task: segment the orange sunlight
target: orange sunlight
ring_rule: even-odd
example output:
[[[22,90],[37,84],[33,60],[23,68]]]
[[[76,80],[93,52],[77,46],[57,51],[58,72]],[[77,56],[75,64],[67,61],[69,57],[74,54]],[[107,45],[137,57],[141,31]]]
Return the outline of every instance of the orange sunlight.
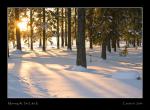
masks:
[[[22,17],[21,22],[20,21],[17,25],[20,29],[22,31],[27,31],[28,18],[27,20],[27,18],[23,18]]]

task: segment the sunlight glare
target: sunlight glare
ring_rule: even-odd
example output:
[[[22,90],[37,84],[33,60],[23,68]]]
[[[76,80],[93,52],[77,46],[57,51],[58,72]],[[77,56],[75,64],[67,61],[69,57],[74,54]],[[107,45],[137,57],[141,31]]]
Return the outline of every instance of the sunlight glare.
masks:
[[[24,18],[23,18],[20,20],[22,21],[17,24],[21,31],[27,31],[27,29],[28,19]]]

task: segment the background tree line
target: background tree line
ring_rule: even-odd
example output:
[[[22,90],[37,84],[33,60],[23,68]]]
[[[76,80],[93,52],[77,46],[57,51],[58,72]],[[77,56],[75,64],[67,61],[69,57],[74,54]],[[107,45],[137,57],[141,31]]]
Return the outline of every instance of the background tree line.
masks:
[[[142,35],[142,8],[8,8],[8,42],[13,44],[13,47],[19,50],[22,50],[21,39],[26,43],[31,50],[34,50],[33,45],[35,42],[39,42],[39,47],[41,47],[43,51],[46,51],[47,44],[47,40],[51,41],[52,36],[57,36],[57,49],[67,47],[68,50],[72,51],[73,40],[76,40],[77,56],[76,64],[85,67],[87,66],[86,61],[86,53],[85,40],[89,41],[89,48],[92,49],[94,45],[99,45],[101,49],[101,58],[106,59],[107,57],[106,53],[112,51],[116,52],[118,47],[120,49],[120,41],[125,41],[127,47],[131,46],[135,47],[140,46],[143,38]],[[27,20],[26,31],[19,28],[18,24],[23,18]],[[9,53],[9,46],[8,51]],[[61,38],[61,43],[60,41]]]

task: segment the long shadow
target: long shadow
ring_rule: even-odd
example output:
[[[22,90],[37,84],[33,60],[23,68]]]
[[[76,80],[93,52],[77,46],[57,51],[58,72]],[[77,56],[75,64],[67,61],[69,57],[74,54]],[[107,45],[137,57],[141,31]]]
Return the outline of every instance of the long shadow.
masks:
[[[23,58],[23,60],[35,62],[41,64],[41,63],[44,64],[58,64],[58,63],[55,62],[61,62],[59,64],[62,65],[62,66],[67,65],[73,65],[71,64],[75,63],[73,59],[67,58],[66,57],[67,62],[66,63],[64,59],[66,59],[64,58],[63,58],[55,56],[55,60],[51,58],[54,58],[52,57],[45,57],[31,58],[33,59],[29,58]],[[111,73],[110,75],[108,74],[103,73],[105,72],[97,71],[93,69],[89,69],[89,70],[85,72],[92,74],[90,73],[94,74],[98,74],[103,75],[107,77],[111,77]],[[117,71],[121,69],[117,68],[114,67],[120,67],[128,70],[133,68],[131,68],[130,66],[130,68],[119,65],[114,65],[116,64],[112,65],[109,65],[107,68],[115,70]],[[71,71],[70,67],[68,68],[65,69]],[[100,65],[101,66],[99,67],[103,67],[106,68],[106,65],[104,66]],[[139,69],[135,69],[134,67],[134,70],[138,70]],[[106,72],[108,71],[104,70],[102,70]],[[96,66],[100,66],[99,65],[96,65]]]
[[[38,52],[34,51],[34,53],[36,56],[37,57],[41,56],[40,55]]]
[[[65,66],[63,65],[68,65],[68,62],[64,62],[64,58],[58,57],[56,57],[56,60],[51,60],[51,57],[46,58],[40,57],[36,58],[23,58],[20,60],[27,61],[31,61],[41,64],[39,63],[46,64],[56,64],[56,62],[60,62],[60,65]],[[121,67],[125,68],[126,67],[119,65],[121,64],[117,65],[119,64],[114,65],[116,64],[112,65],[114,66],[110,66],[108,67],[114,69],[114,67]],[[62,74],[61,73],[60,71],[59,74],[67,80],[69,81],[67,82],[71,81],[70,78]],[[21,68],[18,66],[21,66],[21,61],[16,64],[18,65],[15,64],[14,68]],[[95,70],[91,70],[91,71],[87,73],[96,72],[94,74],[97,72]],[[77,83],[79,85],[81,84],[79,83],[75,80],[76,81],[71,82],[73,83]],[[87,89],[88,91],[88,88],[82,88],[86,90]],[[59,71],[54,69],[53,69],[53,71]],[[69,60],[72,62],[72,59]],[[16,73],[19,73],[19,69],[18,72]],[[65,59],[68,60],[68,58]],[[52,69],[53,68],[49,69],[52,70]],[[71,62],[70,64],[72,64]],[[126,68],[128,68],[127,66]],[[106,75],[105,73],[104,75]],[[69,68],[68,69],[69,71]],[[39,89],[40,91],[40,88]]]
[[[66,51],[64,50],[60,50],[58,54],[58,52],[56,52],[53,50],[49,50],[45,52],[51,55],[56,54],[55,55],[55,56],[59,56],[63,57],[71,55],[77,55],[73,53],[75,52],[73,51],[68,52],[66,49]],[[62,55],[59,53],[64,52],[66,55]],[[53,53],[54,54],[52,54],[52,53]]]
[[[13,63],[13,62],[15,63],[15,67],[14,65],[13,69],[9,70],[8,71],[9,74],[8,74],[8,78],[9,76],[14,78],[15,80],[16,78],[15,83],[13,82],[8,83],[10,84],[10,83],[14,85],[12,86],[16,86],[14,88],[17,87],[21,87],[17,89],[21,90],[20,89],[20,88],[24,89],[24,83],[25,84],[26,84],[29,86],[32,85],[32,86],[36,87],[36,88],[39,92],[43,92],[42,91],[46,93],[47,97],[49,95],[48,92],[48,90],[43,88],[37,84],[33,82],[33,85],[32,84],[29,85],[30,84],[26,83],[27,79],[27,77],[19,77],[20,73],[21,75],[20,70],[23,69],[22,66],[23,65],[22,62],[24,61],[28,61],[32,62],[33,61],[33,57],[32,60],[24,60],[27,58],[19,58],[16,60],[15,58],[15,61],[13,61],[13,59],[12,58],[10,62]],[[8,91],[8,95],[9,94],[13,93],[17,95],[15,96],[14,97],[15,98],[23,98],[21,97],[29,98],[34,97],[28,94],[24,93],[24,90],[21,92],[16,90],[14,91]],[[31,66],[31,70],[33,70],[38,73],[42,73],[38,68],[32,68]],[[23,96],[19,96],[18,93],[19,94],[18,92],[25,94]],[[30,74],[30,71],[26,72],[29,74]],[[17,74],[18,74],[18,76],[14,76]],[[15,74],[13,75],[9,75],[10,74]],[[11,88],[13,87],[10,87],[9,85],[8,89],[9,87]],[[10,94],[10,97],[12,97],[14,96],[11,96]],[[42,75],[43,76],[45,74],[42,74]],[[10,79],[9,77],[8,80]],[[40,63],[39,61],[38,63]],[[32,77],[31,75],[30,77]],[[32,81],[31,79],[30,81]]]
[[[141,80],[133,79],[126,81],[128,80],[116,79],[117,80],[124,83],[136,88],[137,88],[137,89],[142,91],[143,89],[143,80],[141,78]],[[132,81],[134,80],[134,82]],[[141,95],[142,95],[142,94],[141,93]]]
[[[13,68],[14,69],[9,70],[8,68],[7,79],[7,97],[10,98],[22,98],[31,97],[30,95],[24,92],[24,90],[25,92],[23,83],[20,79],[19,76],[22,64],[22,59],[18,58],[16,62],[16,58],[14,62],[15,64]],[[11,59],[11,62],[13,62],[13,59]],[[23,91],[20,91],[20,87],[22,90]],[[15,90],[15,88],[17,89],[19,90]],[[13,78],[14,80],[11,79]]]
[[[12,54],[18,54],[16,55],[20,54],[18,55],[23,55],[31,53],[32,52],[26,51],[21,51],[21,53],[17,53],[16,51],[12,51],[12,52],[9,53]]]
[[[53,59],[54,57],[44,57],[30,58],[22,58],[23,61],[27,61],[34,62],[41,64],[58,64],[58,63],[55,62],[61,62],[59,64],[62,65],[74,64],[75,63],[74,60],[70,59],[71,58],[66,58],[66,59],[65,61],[65,58],[57,57],[55,56],[55,59]],[[67,60],[67,63],[66,61]]]
[[[135,83],[133,83],[133,80],[128,80],[128,81],[126,81],[121,79],[115,79],[129,85],[141,89],[141,84],[138,86],[135,81]],[[103,75],[104,77],[111,78],[112,77],[112,75],[106,74],[105,73],[96,73],[96,75]],[[92,74],[94,73],[86,72],[86,71],[84,72]],[[86,78],[80,75],[80,77]],[[90,79],[89,82],[90,82]],[[132,85],[131,85],[132,82]],[[94,74],[95,74],[95,73]],[[79,74],[78,74],[79,75]],[[136,80],[136,79],[135,80]]]
[[[39,58],[43,56],[40,54],[38,53],[40,52],[34,51],[34,53],[38,59]],[[47,55],[47,57],[52,57],[53,55],[52,54],[50,55],[49,53],[50,56]],[[47,51],[44,53],[47,53],[48,55]],[[44,51],[39,51],[42,52]]]
[[[55,71],[55,73],[61,76],[66,80],[67,80],[67,82],[73,86],[70,87],[74,88],[72,89],[76,91],[83,97],[87,97],[91,96],[89,97],[93,96],[98,98],[101,97],[107,97],[109,96],[105,96],[102,92],[101,94],[95,91],[91,90],[91,88],[87,87],[88,86],[84,84],[77,80],[75,80],[75,79],[63,74],[64,73],[59,72],[59,70],[52,68],[46,67],[53,71]],[[88,79],[84,78],[84,80],[86,80],[91,83],[91,84],[97,88],[101,88],[101,90],[106,92],[107,93],[118,95],[119,95],[119,94],[112,91],[108,89],[107,89],[99,84],[99,85],[92,81]],[[80,77],[79,75],[78,77]],[[85,92],[86,90],[86,94]]]
[[[56,62],[60,62],[60,65],[66,65],[70,64],[71,65],[73,63],[75,63],[74,59],[70,58],[66,58],[67,62],[65,62],[64,58],[65,60],[65,58],[54,56],[56,59],[55,60],[51,60],[52,57],[50,56],[48,57],[39,57],[35,58],[37,57],[33,58],[23,58],[23,60],[31,61],[39,63],[48,64],[53,63],[51,64],[56,64]],[[119,67],[126,69],[129,69],[140,70],[142,69],[135,69],[135,68],[130,66],[130,67],[124,65],[116,64],[119,62],[114,62],[113,65],[109,65],[108,63],[107,68],[115,70],[121,70],[118,68],[118,69],[114,67]],[[104,65],[94,65],[96,66],[100,66],[106,68],[106,67],[105,63]],[[96,73],[96,71],[94,70],[88,70],[91,72]]]
[[[17,77],[13,75],[9,75],[7,81],[8,79],[7,83],[8,81],[7,85],[8,83],[7,90],[7,97],[10,98],[28,98],[33,97],[31,96],[27,93],[24,92],[23,87],[24,89],[22,82],[18,80],[21,80]],[[8,74],[12,74],[14,73],[10,73]],[[12,78],[15,80],[10,79]]]
[[[56,53],[56,54],[52,51],[52,52],[47,51],[45,52],[51,56],[59,56],[64,57],[68,56],[68,54],[66,55],[61,55]],[[53,54],[51,53],[53,52]],[[53,55],[54,53],[55,55]]]
[[[51,94],[48,93],[48,89],[43,87],[44,86],[42,86],[39,84],[45,85],[46,83],[46,81],[41,79],[38,79],[34,78],[36,77],[32,75],[32,73],[36,73],[37,75],[41,74],[43,75],[41,76],[46,78],[46,75],[42,74],[42,70],[41,72],[39,68],[32,67],[29,71],[28,74],[30,74],[29,77],[29,79],[32,79],[30,80],[33,87],[39,91],[37,92],[43,93],[43,91],[45,96],[49,96]],[[32,80],[35,79],[37,80],[36,81]],[[39,97],[38,95],[37,99]],[[39,75],[38,77],[40,77]],[[35,71],[32,71],[33,70]],[[42,81],[42,82],[41,83],[41,81]]]
[[[119,63],[119,62],[115,61],[115,62],[113,62],[113,65],[109,65],[109,62],[108,62],[108,65],[107,68],[110,68],[110,69],[121,70],[114,67],[121,67],[121,68],[125,68],[125,69],[134,69],[134,70],[141,70],[141,69],[135,68],[133,66],[124,65]],[[57,52],[54,52],[55,51],[49,50],[50,52],[45,52],[50,55],[50,58],[51,56],[57,57],[58,59],[64,59],[64,58],[59,57],[59,56],[62,56],[62,55],[57,54]],[[40,58],[42,60],[43,58],[38,57],[40,54],[39,53],[35,52],[36,55],[37,55],[38,58]],[[51,52],[57,54],[58,56],[54,56],[54,55],[50,54]],[[103,66],[103,65],[100,65],[101,67],[106,67],[106,65]],[[60,60],[60,62],[63,64],[63,61]],[[67,60],[71,58],[66,58]],[[99,65],[95,65],[95,66],[99,66]],[[64,62],[64,64],[67,64]],[[53,62],[52,60],[51,62]],[[94,71],[93,69],[92,71]],[[44,63],[44,62],[41,62]],[[73,60],[75,60],[73,59]],[[63,55],[64,56],[64,55]],[[59,61],[58,61],[59,62]],[[39,62],[40,63],[40,62]],[[109,77],[109,76],[108,77]]]
[[[121,70],[120,68],[127,70],[143,70],[139,68],[136,68],[136,66],[130,66],[128,65],[121,64],[117,61],[113,62],[114,63],[110,62],[105,62],[101,64],[95,65],[91,65],[94,66],[99,66],[103,68],[106,68],[118,71]],[[137,66],[137,67],[141,67],[139,66]],[[141,62],[140,61],[140,63],[141,63]],[[104,71],[105,71],[105,70],[104,69]],[[106,72],[107,72],[107,71],[106,70]],[[109,71],[108,70],[108,72],[109,72]]]
[[[139,83],[139,85],[137,85],[137,81],[136,82],[133,82],[133,80],[122,80],[122,79],[115,79],[117,81],[121,82],[122,83],[131,86],[138,89],[137,90],[139,89],[139,90],[142,90],[142,88],[143,87],[142,84],[140,82],[138,82]],[[95,86],[100,87],[101,84],[98,85],[97,83],[92,80],[89,79],[84,77],[84,76],[81,76],[81,75],[79,76],[79,74],[78,75],[76,75],[77,77],[81,77],[88,81],[87,82],[90,82],[92,84],[95,85]],[[122,96],[123,93],[115,93],[115,91],[113,92],[113,90],[111,91],[111,93],[118,95],[119,96],[119,95]],[[110,88],[110,86],[109,85],[107,85],[108,86],[107,88]],[[114,85],[111,82],[110,85]],[[117,86],[116,86],[116,89],[117,89]],[[105,89],[106,89],[106,86]],[[110,90],[110,89],[109,89]],[[110,91],[109,92],[110,92]],[[138,92],[138,91],[137,91]],[[127,95],[127,94],[126,94]],[[130,95],[130,94],[129,94]],[[142,95],[142,94],[141,95]],[[135,98],[136,98],[136,97]]]
[[[81,71],[76,70],[72,70],[72,67],[74,66],[69,66],[71,67],[65,68],[65,70],[72,71],[81,72],[85,72],[89,74],[93,74],[102,75],[105,77],[111,77],[113,75],[102,73],[103,72],[98,73],[100,72],[94,69],[80,70]]]

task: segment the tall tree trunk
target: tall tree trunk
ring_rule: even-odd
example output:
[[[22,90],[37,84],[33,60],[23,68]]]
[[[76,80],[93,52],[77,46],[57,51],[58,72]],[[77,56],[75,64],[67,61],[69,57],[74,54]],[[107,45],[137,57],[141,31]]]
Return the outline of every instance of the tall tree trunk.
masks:
[[[12,34],[13,38],[12,43],[13,44],[13,48],[17,47],[15,45],[15,36],[16,38],[14,31],[13,32],[13,36]]]
[[[116,41],[117,37],[116,39],[117,35],[117,31],[116,24],[117,26],[116,21],[114,21],[112,25],[112,30],[113,28],[112,32],[111,36],[112,35],[111,39],[112,37],[112,47],[114,50],[115,53],[116,51]]]
[[[90,18],[89,29],[89,37],[90,45],[90,49],[93,49],[93,40],[92,35],[93,27],[92,29],[93,21],[93,9],[88,10],[90,11],[90,15],[89,13]]]
[[[71,39],[71,45],[73,46],[73,38]],[[72,34],[72,33],[71,33]],[[71,35],[72,36],[72,35]]]
[[[40,30],[40,34],[39,32],[40,36],[39,43],[39,47],[42,47],[42,34]],[[40,27],[42,24],[42,19],[41,21],[42,17],[41,16],[39,17],[40,21]],[[40,13],[41,15],[41,12]]]
[[[45,40],[46,36],[45,38],[45,8],[43,8],[43,51],[46,51]]]
[[[68,49],[71,50],[72,50],[71,41],[71,8],[68,8]]]
[[[120,48],[120,41],[118,37],[117,42],[117,47]]]
[[[79,8],[78,11],[78,30],[77,45],[77,59],[76,64],[78,65],[86,68],[87,67],[86,60],[86,56],[85,41],[85,9],[83,8]]]
[[[136,41],[134,36],[133,43],[133,47],[136,47]]]
[[[42,45],[42,41],[41,36],[40,34],[39,46],[40,48]]]
[[[17,49],[20,50],[21,50],[21,43],[20,30],[19,26],[17,25],[16,26],[16,35],[17,45]],[[19,22],[19,8],[15,8],[15,19],[17,23],[18,24]]]
[[[114,40],[114,52],[116,52],[116,40]]]
[[[116,47],[117,49],[116,45],[117,45],[118,31],[118,24],[119,26],[118,21],[118,16],[116,10],[115,10],[112,12],[112,16],[114,20],[112,22],[112,33],[113,31],[112,36],[112,48],[114,48],[114,52],[116,52]]]
[[[15,40],[12,41],[13,47],[14,49],[15,47]]]
[[[125,39],[126,45],[128,48],[127,44],[128,46],[128,41],[126,40]]]
[[[101,58],[105,60],[106,60],[106,39],[104,39],[102,43],[102,49]]]
[[[137,46],[141,46],[141,40],[137,38]]]
[[[30,36],[28,34],[28,48],[30,48]]]
[[[111,51],[111,41],[110,36],[108,36],[107,45],[107,49],[110,53]]]
[[[67,19],[67,8],[65,8],[65,46],[69,45],[67,43],[67,24],[68,26]]]
[[[112,48],[114,48],[114,52],[116,52],[116,39],[114,37],[112,40]]]
[[[90,49],[93,49],[93,39],[90,31]]]
[[[137,46],[141,46],[139,44],[139,39],[137,37]]]
[[[77,37],[77,25],[76,14],[77,16],[76,7],[75,10],[75,18],[74,16],[75,22],[75,35],[74,33],[75,36],[75,40]],[[77,46],[77,41],[76,44]]]
[[[31,33],[29,34],[31,34],[30,39],[31,37],[31,50],[33,50],[33,29],[32,25],[33,23],[32,12],[32,7],[30,10],[30,29]]]
[[[59,49],[59,8],[57,8],[57,49]]]
[[[9,58],[9,44],[8,46],[8,54],[7,52]]]
[[[61,26],[62,24],[61,31],[61,46],[64,47],[64,25],[63,27],[64,22],[63,19],[64,21],[63,12],[63,7],[61,11],[62,11],[61,15],[62,13],[62,19]]]

